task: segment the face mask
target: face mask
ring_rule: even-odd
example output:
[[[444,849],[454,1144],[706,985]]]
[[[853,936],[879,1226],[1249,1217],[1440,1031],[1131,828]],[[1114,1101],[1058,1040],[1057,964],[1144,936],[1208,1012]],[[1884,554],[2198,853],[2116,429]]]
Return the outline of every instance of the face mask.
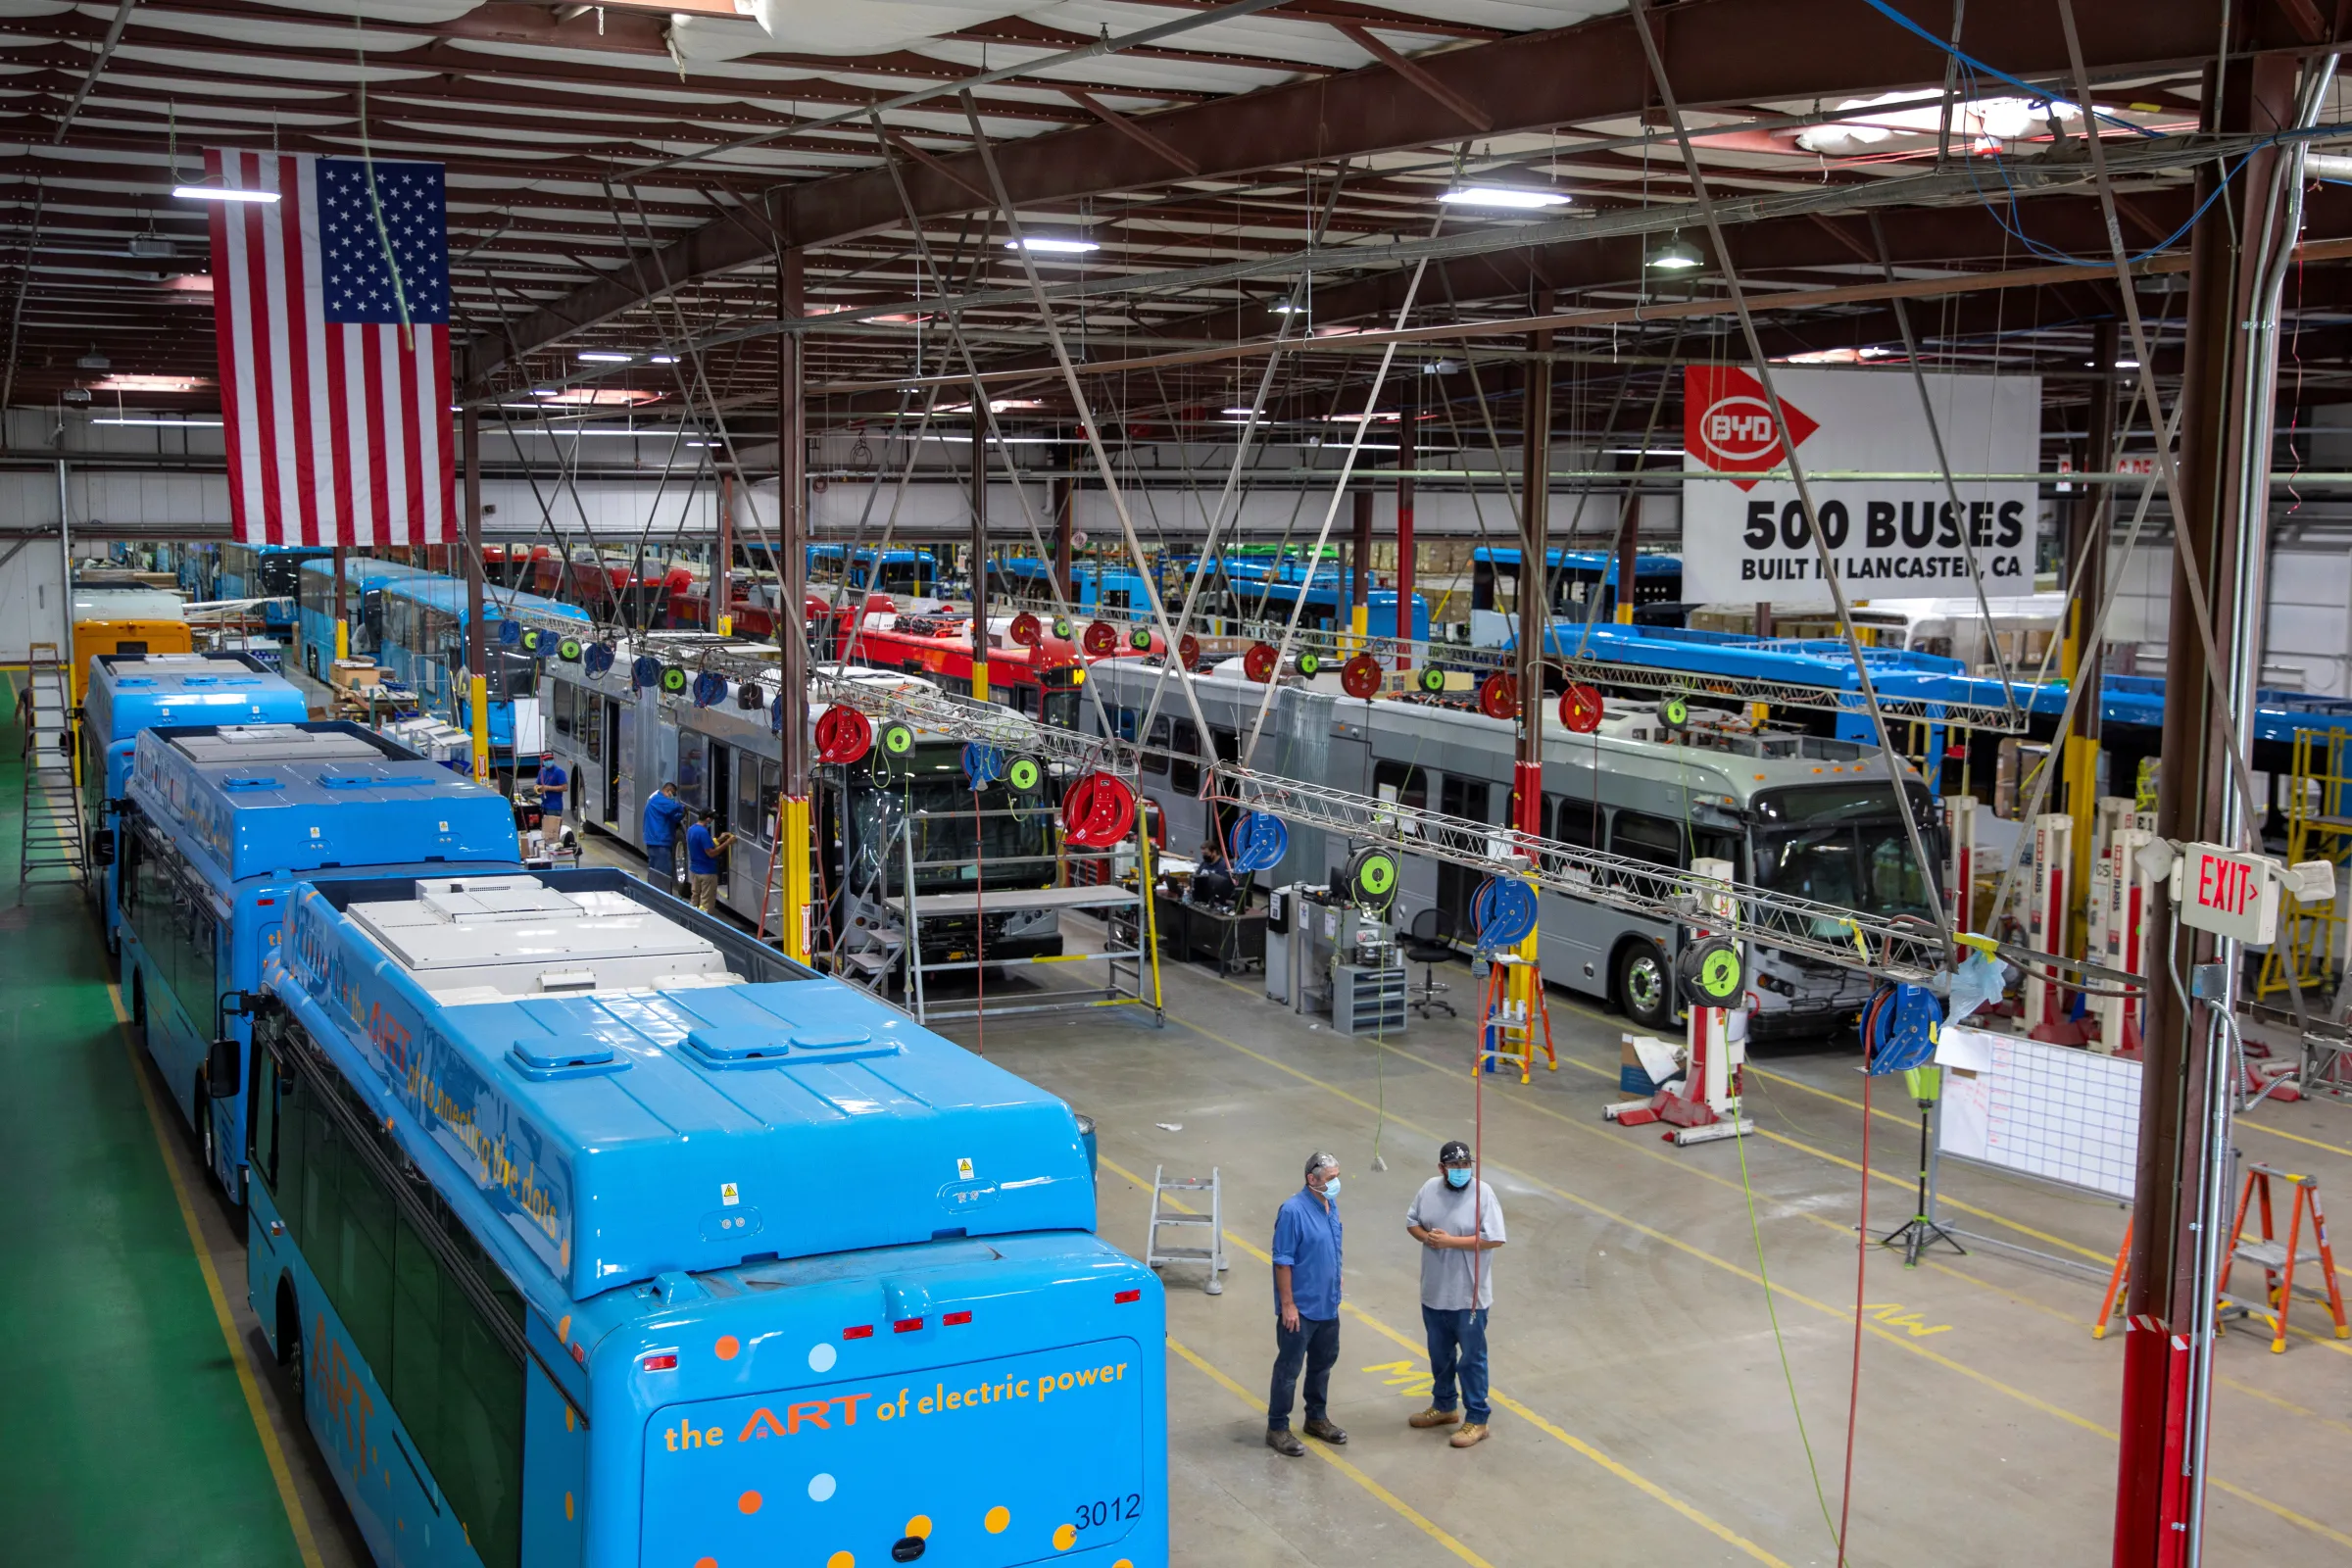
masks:
[[[1341,1178],[1333,1177],[1327,1183],[1323,1191],[1325,1198],[1335,1198],[1339,1196],[1341,1189]]]
[[[1469,1184],[1473,1173],[1469,1168],[1449,1167],[1444,1172],[1448,1187],[1457,1190],[1465,1189]]]

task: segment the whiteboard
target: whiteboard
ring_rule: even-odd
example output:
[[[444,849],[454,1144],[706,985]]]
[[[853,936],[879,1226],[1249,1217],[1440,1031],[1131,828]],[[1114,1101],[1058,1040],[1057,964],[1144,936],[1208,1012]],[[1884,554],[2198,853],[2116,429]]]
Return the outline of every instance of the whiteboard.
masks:
[[[1942,1034],[1954,1049],[1949,1055],[1939,1044],[1938,1060],[1969,1054],[1985,1063],[1984,1070],[1946,1069],[1937,1118],[1938,1153],[1973,1160],[2128,1200],[2132,1197],[2137,1155],[2141,1078],[2140,1062],[1986,1031],[1947,1028]]]

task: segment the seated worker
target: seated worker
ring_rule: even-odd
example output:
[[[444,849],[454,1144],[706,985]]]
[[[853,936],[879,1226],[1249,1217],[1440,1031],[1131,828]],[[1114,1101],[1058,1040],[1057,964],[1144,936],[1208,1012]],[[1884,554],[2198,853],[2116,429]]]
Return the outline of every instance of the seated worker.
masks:
[[[1239,888],[1230,861],[1219,839],[1213,836],[1202,843],[1198,856],[1198,866],[1191,883],[1192,902],[1198,906],[1229,907],[1238,900]]]

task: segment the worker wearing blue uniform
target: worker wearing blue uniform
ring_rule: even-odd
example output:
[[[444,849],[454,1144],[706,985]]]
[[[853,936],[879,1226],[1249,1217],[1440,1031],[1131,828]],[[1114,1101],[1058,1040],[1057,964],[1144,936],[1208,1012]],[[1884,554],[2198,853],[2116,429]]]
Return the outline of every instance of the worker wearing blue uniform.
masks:
[[[642,821],[643,837],[650,881],[664,891],[674,892],[677,878],[676,852],[681,827],[689,809],[672,782],[664,782],[646,802]]]
[[[569,780],[568,775],[556,757],[549,754],[537,775],[542,817],[552,838],[560,831],[564,814],[564,799]]]
[[[1302,1456],[1305,1447],[1289,1427],[1302,1362],[1305,1376],[1305,1435],[1333,1445],[1347,1444],[1348,1436],[1326,1414],[1329,1375],[1339,1353],[1339,1312],[1342,1296],[1343,1224],[1336,1200],[1341,1189],[1338,1157],[1318,1151],[1306,1162],[1304,1187],[1283,1203],[1277,1218],[1271,1250],[1277,1313],[1277,1358],[1273,1370],[1267,1417],[1267,1446],[1288,1456]]]

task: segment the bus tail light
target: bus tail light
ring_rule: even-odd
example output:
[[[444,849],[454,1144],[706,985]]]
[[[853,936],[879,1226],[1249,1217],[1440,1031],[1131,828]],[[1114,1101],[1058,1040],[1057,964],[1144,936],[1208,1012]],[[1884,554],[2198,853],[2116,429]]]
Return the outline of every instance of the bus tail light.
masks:
[[[678,1358],[675,1352],[661,1352],[644,1356],[641,1362],[642,1371],[650,1372],[663,1371],[675,1369],[678,1363]]]
[[[842,1338],[846,1341],[870,1339],[874,1331],[872,1325],[858,1325],[845,1328]]]
[[[957,1326],[967,1324],[971,1321],[972,1314],[968,1309],[946,1313],[942,1319],[943,1326]]]
[[[1140,1301],[1142,1294],[1140,1289],[1130,1289],[1118,1292],[1114,1296],[1114,1304],[1120,1304],[1132,1303]]]

